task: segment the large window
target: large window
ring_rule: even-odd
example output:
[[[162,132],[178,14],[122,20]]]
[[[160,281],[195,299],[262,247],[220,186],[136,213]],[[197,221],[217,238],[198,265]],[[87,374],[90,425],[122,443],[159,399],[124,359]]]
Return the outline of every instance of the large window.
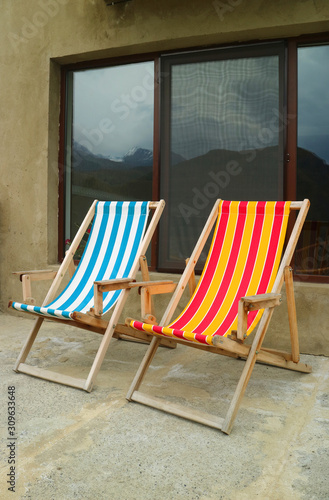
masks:
[[[282,44],[273,44],[268,46],[216,51],[207,51],[195,54],[164,57],[161,68],[165,77],[162,85],[161,112],[162,117],[161,138],[161,174],[160,193],[168,202],[168,209],[160,227],[159,268],[181,268],[185,259],[191,252],[203,227],[215,198],[239,200],[283,200],[283,128],[282,123],[283,109],[284,53]]]
[[[329,189],[329,63],[329,44],[312,45],[292,39],[287,41],[157,55],[147,60],[127,60],[103,62],[97,66],[72,66],[64,69],[65,95],[64,118],[62,129],[62,156],[65,166],[60,196],[63,224],[61,246],[74,235],[93,199],[123,200],[164,198],[167,204],[158,233],[153,242],[152,264],[157,270],[180,271],[193,248],[216,198],[243,200],[274,200],[311,198],[311,210],[299,243],[295,265],[295,275],[322,281],[329,278],[329,211],[325,200]]]
[[[71,240],[77,230],[84,216],[94,199],[105,200],[152,200],[153,156],[154,77],[154,62],[142,62],[111,67],[86,70],[69,71],[67,75],[67,120],[65,186],[65,240]]]
[[[299,243],[296,255],[296,272],[302,275],[329,276],[329,207],[327,202],[329,193],[329,45],[322,45],[318,46],[302,46],[298,48],[298,126],[297,159],[297,199],[308,197],[312,203]]]

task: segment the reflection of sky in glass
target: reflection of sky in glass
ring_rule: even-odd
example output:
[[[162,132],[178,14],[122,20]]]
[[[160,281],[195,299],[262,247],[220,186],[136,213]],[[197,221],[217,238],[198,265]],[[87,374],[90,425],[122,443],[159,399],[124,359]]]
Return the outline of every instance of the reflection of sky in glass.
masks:
[[[329,45],[312,47],[303,47],[298,49],[298,146],[307,149],[321,157],[329,164]]]
[[[134,147],[139,147],[153,150],[153,116],[154,94],[154,65],[152,61],[133,64],[75,72],[73,86],[73,139],[88,148],[91,152],[113,158],[120,158],[129,150]]]
[[[250,149],[262,148],[278,144],[279,115],[277,111],[279,100],[278,56],[248,58],[175,65],[172,70],[172,114],[171,119],[172,141],[171,150],[187,159],[204,154],[213,149],[222,149],[238,151]]]

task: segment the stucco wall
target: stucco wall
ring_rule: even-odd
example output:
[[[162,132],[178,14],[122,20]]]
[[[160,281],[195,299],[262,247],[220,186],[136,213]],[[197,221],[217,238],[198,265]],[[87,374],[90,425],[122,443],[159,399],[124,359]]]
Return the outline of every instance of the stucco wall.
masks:
[[[2,0],[0,20],[0,73],[1,77],[0,98],[1,119],[0,166],[1,170],[0,193],[1,212],[0,217],[0,309],[5,310],[8,299],[21,297],[19,280],[11,275],[11,271],[36,268],[46,268],[56,263],[57,247],[58,175],[57,161],[58,143],[60,64],[113,56],[251,40],[276,38],[329,31],[329,2],[325,0],[236,0],[225,1],[197,0],[166,1],[138,0],[107,7],[102,0]],[[313,317],[314,335],[326,324],[326,309],[317,307],[313,301],[304,325]],[[328,286],[319,286],[324,306],[329,296]],[[313,313],[320,313],[321,320]],[[318,341],[324,345],[322,338]]]

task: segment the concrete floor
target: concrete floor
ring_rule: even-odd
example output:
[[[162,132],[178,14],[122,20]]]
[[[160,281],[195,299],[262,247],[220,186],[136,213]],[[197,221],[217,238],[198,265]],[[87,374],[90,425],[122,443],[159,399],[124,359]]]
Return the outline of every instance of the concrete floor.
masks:
[[[1,440],[0,499],[60,500],[83,499],[125,500],[172,499],[229,500],[268,499],[329,500],[329,358],[303,355],[301,360],[313,366],[313,374],[301,374],[262,365],[256,365],[230,437],[209,428],[125,400],[125,395],[145,351],[145,345],[112,340],[94,389],[91,394],[13,372],[12,367],[31,326],[32,319],[2,313],[0,317]],[[179,346],[176,350],[160,349],[143,387],[146,392],[170,397],[174,401],[187,401],[190,405],[222,415],[227,407],[244,362],[209,354]],[[41,330],[29,359],[29,363],[77,376],[87,374],[99,342],[99,336],[46,322]],[[8,458],[10,453],[7,424],[8,386],[15,386],[16,401],[16,493],[7,491]]]

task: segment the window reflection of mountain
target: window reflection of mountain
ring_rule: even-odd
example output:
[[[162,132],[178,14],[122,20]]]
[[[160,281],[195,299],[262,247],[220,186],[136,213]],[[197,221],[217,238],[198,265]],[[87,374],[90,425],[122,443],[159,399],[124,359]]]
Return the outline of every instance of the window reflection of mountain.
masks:
[[[195,189],[202,190],[212,179],[209,174],[223,170],[228,163],[234,161],[242,172],[220,187],[213,195],[226,199],[251,199],[255,200],[270,199],[276,200],[282,197],[280,183],[278,183],[278,168],[279,152],[277,147],[273,146],[258,150],[235,151],[221,150],[213,150],[204,155],[187,160],[171,151],[171,161],[170,176],[165,178],[168,185],[161,188],[167,195],[172,215],[180,219],[179,205],[182,201],[187,204],[192,204]],[[117,200],[134,199],[152,199],[153,156],[151,151],[143,148],[133,148],[118,162],[92,153],[86,148],[75,142],[74,147],[72,175],[72,194],[83,197],[103,199],[110,197]],[[304,273],[308,272],[324,274],[329,274],[328,239],[329,212],[326,201],[329,190],[329,166],[326,161],[307,149],[297,148],[297,199],[310,198],[311,205],[308,218],[310,222],[306,225],[298,246],[297,272]],[[195,221],[194,230],[198,232],[203,223],[203,212],[207,212],[208,204],[204,202],[204,206]],[[171,224],[182,224],[178,221],[171,220]],[[209,199],[209,204],[214,200]]]
[[[147,200],[152,198],[152,190],[153,156],[151,151],[141,148],[137,148],[127,156],[122,158],[122,161],[115,161],[93,153],[83,146],[76,142],[73,143],[72,169],[72,193],[79,196],[85,196],[89,198],[121,200]]]
[[[329,166],[326,161],[310,151],[302,148],[298,148],[297,153],[297,199],[309,198],[311,202],[308,218],[310,220],[325,221],[329,221],[329,211],[327,201],[329,189]]]

